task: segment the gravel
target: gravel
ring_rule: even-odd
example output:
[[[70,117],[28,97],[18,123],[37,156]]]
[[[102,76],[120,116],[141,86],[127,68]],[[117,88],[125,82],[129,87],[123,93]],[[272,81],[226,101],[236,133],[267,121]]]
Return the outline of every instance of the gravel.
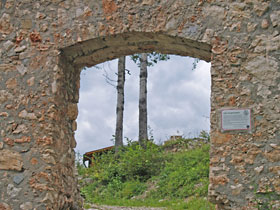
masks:
[[[149,207],[127,207],[115,206],[111,206],[101,205],[103,206],[92,205],[90,209],[87,210],[165,210],[165,208],[161,208]]]

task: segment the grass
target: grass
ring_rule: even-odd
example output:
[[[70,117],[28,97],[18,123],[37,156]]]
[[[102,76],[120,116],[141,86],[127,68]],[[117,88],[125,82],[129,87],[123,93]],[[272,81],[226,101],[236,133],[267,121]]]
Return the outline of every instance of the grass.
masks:
[[[181,139],[162,146],[155,145],[151,142],[147,142],[147,147],[144,149],[134,142],[129,142],[129,145],[116,155],[113,153],[108,153],[94,159],[94,166],[88,169],[78,165],[79,175],[92,181],[86,184],[83,179],[80,180],[81,190],[83,196],[85,197],[86,203],[123,206],[139,206],[162,207],[172,210],[181,210],[185,209],[194,210],[211,210],[215,207],[206,199],[207,195],[209,168],[209,144],[198,140],[195,146],[188,150],[191,139]],[[171,146],[178,149],[179,152],[172,152],[169,150]]]

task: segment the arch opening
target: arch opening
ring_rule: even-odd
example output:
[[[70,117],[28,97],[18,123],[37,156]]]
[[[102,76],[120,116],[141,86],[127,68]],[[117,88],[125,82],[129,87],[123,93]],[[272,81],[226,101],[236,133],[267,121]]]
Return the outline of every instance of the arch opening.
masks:
[[[72,103],[78,103],[79,98],[80,78],[80,72],[85,67],[90,67],[103,62],[122,56],[145,52],[146,53],[153,52],[157,52],[161,53],[195,57],[207,61],[211,61],[211,46],[205,43],[201,43],[191,40],[184,39],[179,37],[173,37],[162,34],[152,33],[131,33],[127,34],[121,34],[116,36],[99,38],[79,43],[77,45],[68,47],[61,50],[61,57],[68,66],[63,68],[65,72],[65,77],[71,79],[65,83],[65,88],[69,95],[68,100]],[[72,134],[74,137],[74,132],[77,128],[77,126],[72,127]],[[69,122],[75,124],[75,119],[74,122]]]

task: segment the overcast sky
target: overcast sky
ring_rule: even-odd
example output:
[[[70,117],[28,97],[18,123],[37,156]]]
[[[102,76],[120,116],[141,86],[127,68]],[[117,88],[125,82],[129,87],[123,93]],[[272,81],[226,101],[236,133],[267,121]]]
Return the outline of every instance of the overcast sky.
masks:
[[[153,67],[149,67],[148,72],[148,124],[154,137],[157,142],[162,142],[168,139],[172,135],[182,135],[186,137],[190,137],[197,136],[201,130],[205,130],[209,131],[210,127],[209,119],[210,111],[210,88],[211,84],[210,73],[210,64],[203,61],[199,62],[196,69],[192,71],[192,65],[193,59],[188,57],[174,56],[168,61],[161,61]],[[78,127],[75,136],[77,142],[77,146],[76,150],[81,154],[90,151],[113,145],[112,139],[115,131],[116,117],[116,103],[117,93],[116,88],[107,83],[104,74],[108,74],[110,78],[116,80],[117,64],[117,60],[99,64],[97,69],[93,67],[82,71],[81,76],[81,83],[79,105],[79,113],[77,121]],[[126,68],[130,70],[131,75],[126,75],[125,92],[124,127],[124,136],[137,141],[138,133],[138,112],[139,78],[139,68],[127,57]]]

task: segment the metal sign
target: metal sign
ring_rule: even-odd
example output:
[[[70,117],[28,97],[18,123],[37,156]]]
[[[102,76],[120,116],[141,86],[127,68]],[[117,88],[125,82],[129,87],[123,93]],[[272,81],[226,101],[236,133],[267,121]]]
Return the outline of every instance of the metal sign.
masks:
[[[250,130],[251,128],[251,110],[249,109],[229,109],[227,110],[222,110],[221,113],[221,123],[222,129],[223,131],[232,130]]]

